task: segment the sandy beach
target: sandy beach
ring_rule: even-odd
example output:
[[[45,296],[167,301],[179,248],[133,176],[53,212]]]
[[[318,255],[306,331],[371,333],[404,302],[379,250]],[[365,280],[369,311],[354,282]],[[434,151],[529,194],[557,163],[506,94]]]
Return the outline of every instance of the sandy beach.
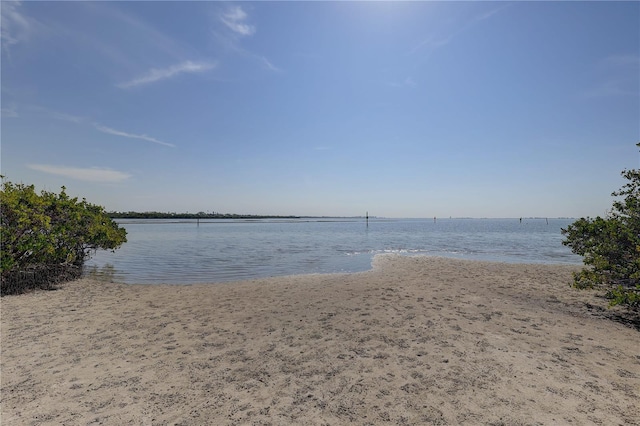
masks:
[[[378,256],[371,271],[353,274],[290,276],[227,284],[171,285],[128,285],[83,279],[65,284],[55,290],[1,298],[1,425],[285,425],[397,424],[428,425],[640,425],[640,332],[593,291],[579,291],[569,287],[574,266],[505,264],[422,257]]]

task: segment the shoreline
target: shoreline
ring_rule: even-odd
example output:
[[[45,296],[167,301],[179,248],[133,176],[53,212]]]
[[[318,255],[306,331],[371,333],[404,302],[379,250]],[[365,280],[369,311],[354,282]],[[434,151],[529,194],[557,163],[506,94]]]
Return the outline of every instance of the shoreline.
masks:
[[[219,284],[122,284],[83,279],[61,285],[58,290],[1,298],[2,424],[247,424],[341,424],[349,421],[358,424],[530,424],[640,424],[640,355],[637,348],[639,331],[612,319],[623,311],[606,309],[607,302],[592,292],[570,288],[571,272],[580,269],[577,265],[515,264],[433,257],[385,255],[376,257],[369,271],[355,273],[298,275]]]
[[[546,261],[515,262],[515,261],[493,259],[480,257],[476,258],[449,256],[438,254],[392,252],[371,253],[369,265],[366,269],[355,269],[348,271],[320,272],[297,273],[278,275],[267,275],[263,276],[231,278],[208,282],[206,281],[195,281],[189,280],[185,282],[163,282],[126,282],[125,280],[114,278],[119,274],[121,279],[123,274],[110,268],[103,272],[101,267],[94,265],[85,265],[82,278],[101,282],[118,283],[128,285],[140,285],[149,286],[165,285],[180,286],[229,284],[241,282],[249,282],[258,280],[283,279],[296,276],[300,277],[322,275],[326,276],[335,275],[345,275],[365,273],[374,271],[377,257],[382,259],[388,256],[398,256],[412,258],[425,258],[449,260],[455,261],[499,264],[527,266],[527,265],[556,266],[566,267],[580,269],[584,267],[583,263],[564,261],[556,261],[552,262]]]

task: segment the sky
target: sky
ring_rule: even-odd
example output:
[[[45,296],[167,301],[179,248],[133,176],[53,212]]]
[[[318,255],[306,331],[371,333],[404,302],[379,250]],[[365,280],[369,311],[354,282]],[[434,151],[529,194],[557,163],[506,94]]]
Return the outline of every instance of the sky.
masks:
[[[611,193],[624,184],[620,171],[640,167],[640,2],[15,2],[1,1],[1,173],[8,181],[35,185],[38,190],[57,191],[64,185],[69,193],[114,211],[208,212],[275,215],[410,217],[576,217],[604,215],[612,205]]]

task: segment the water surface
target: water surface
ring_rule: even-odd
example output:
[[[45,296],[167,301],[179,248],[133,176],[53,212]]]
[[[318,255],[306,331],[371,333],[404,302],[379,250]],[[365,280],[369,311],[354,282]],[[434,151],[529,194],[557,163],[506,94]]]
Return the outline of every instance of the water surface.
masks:
[[[363,219],[274,219],[252,220],[201,220],[198,225],[194,220],[118,220],[128,233],[128,242],[115,252],[98,252],[87,264],[87,270],[109,275],[114,280],[127,283],[175,283],[224,282],[283,275],[364,271],[370,269],[373,256],[382,253],[395,253],[407,255],[426,255],[517,263],[557,263],[580,264],[583,260],[561,244],[563,238],[560,231],[574,220],[566,219],[483,219],[440,219],[436,221],[432,219],[370,219],[367,227]]]

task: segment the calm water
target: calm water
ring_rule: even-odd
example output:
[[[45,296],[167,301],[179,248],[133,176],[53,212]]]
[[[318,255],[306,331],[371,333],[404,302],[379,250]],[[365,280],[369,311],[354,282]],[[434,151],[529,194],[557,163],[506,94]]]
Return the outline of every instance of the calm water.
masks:
[[[518,263],[560,263],[581,264],[581,258],[562,245],[561,228],[566,227],[572,220],[552,219],[523,219],[521,224],[518,219],[439,219],[434,223],[434,219],[370,219],[368,228],[362,219],[302,219],[298,220],[231,220],[203,221],[197,226],[195,221],[157,220],[123,220],[118,222],[128,231],[128,242],[115,252],[98,252],[87,264],[87,272],[107,275],[116,281],[128,283],[177,283],[220,282],[296,274],[347,272],[355,272],[370,269],[373,256],[382,253],[395,253],[409,255],[428,255]]]

